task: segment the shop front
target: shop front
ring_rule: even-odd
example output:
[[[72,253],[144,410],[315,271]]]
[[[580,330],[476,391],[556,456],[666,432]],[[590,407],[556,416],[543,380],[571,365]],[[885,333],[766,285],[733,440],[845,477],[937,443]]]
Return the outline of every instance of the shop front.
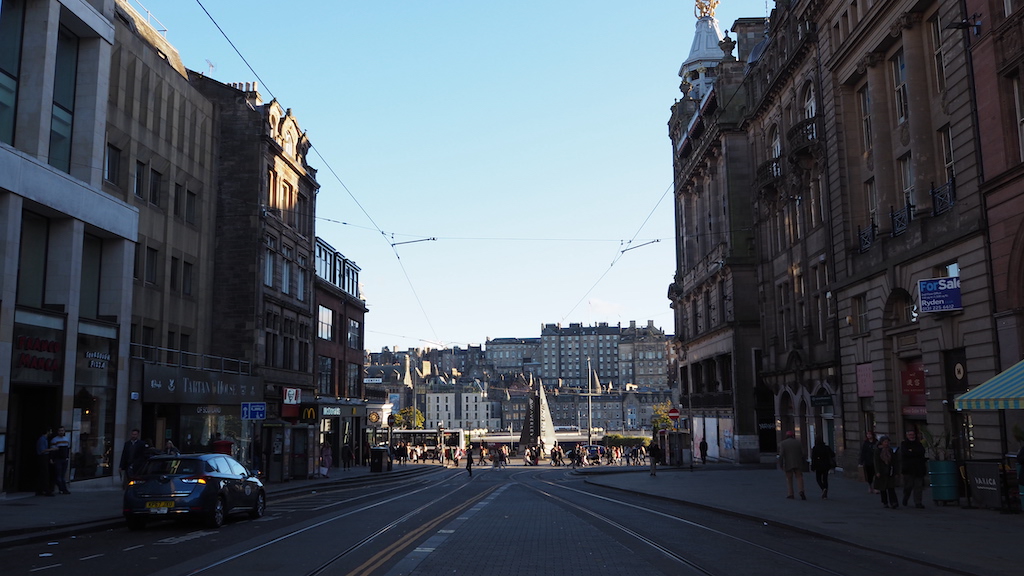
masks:
[[[323,446],[329,446],[331,455],[331,468],[345,467],[344,459],[348,456],[353,464],[362,461],[364,447],[361,438],[360,430],[366,414],[366,407],[363,401],[356,399],[317,398],[316,408],[319,414],[318,425],[319,429],[318,456],[322,465]]]
[[[231,373],[208,371],[185,367],[146,365],[143,371],[142,404],[142,436],[150,445],[162,450],[169,439],[182,452],[217,452],[228,453],[248,466],[259,469],[259,450],[255,448],[257,432],[251,421],[241,419],[242,402],[263,402],[263,385],[259,377]]]

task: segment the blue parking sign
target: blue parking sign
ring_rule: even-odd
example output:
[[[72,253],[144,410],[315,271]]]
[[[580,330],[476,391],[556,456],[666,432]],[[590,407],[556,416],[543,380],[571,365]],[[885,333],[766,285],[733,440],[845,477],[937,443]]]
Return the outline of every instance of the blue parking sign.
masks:
[[[266,417],[266,402],[243,402],[241,405],[241,418],[244,420],[264,420]]]

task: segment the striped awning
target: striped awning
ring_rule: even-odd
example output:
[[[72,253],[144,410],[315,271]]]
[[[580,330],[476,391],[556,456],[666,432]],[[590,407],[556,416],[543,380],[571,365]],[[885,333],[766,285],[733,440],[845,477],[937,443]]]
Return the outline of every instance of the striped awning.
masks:
[[[1024,409],[1024,359],[999,374],[955,399],[955,407],[959,410],[989,410],[1012,409],[1020,410]]]

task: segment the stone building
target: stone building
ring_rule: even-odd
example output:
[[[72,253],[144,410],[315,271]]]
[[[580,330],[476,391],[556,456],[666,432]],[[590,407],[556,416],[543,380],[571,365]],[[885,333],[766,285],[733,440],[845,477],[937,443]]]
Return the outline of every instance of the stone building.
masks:
[[[762,346],[761,382],[771,395],[773,419],[759,418],[759,428],[780,438],[785,431],[793,430],[809,451],[817,435],[835,447],[837,430],[841,428],[836,409],[839,389],[836,347],[835,305],[831,298],[830,283],[833,278],[832,238],[827,200],[828,183],[825,160],[826,134],[822,117],[822,79],[816,22],[823,3],[809,2],[774,11],[762,39],[747,59],[744,86],[749,107],[746,120],[749,145],[757,171],[755,176],[758,273],[757,298],[761,308]]]
[[[64,425],[71,438],[74,481],[117,485],[111,451],[125,438],[130,404],[128,392],[128,364],[131,321],[133,256],[139,216],[135,206],[105,191],[104,180],[109,171],[104,137],[112,53],[115,40],[114,0],[90,0],[79,2],[4,0],[0,13],[0,315],[0,434],[5,440],[0,466],[0,492],[37,490],[35,442],[45,431]]]
[[[663,330],[655,326],[653,321],[649,320],[646,326],[638,327],[635,321],[630,321],[629,328],[623,328],[619,343],[619,381],[625,386],[643,389],[669,389],[668,369],[670,365],[670,340]]]
[[[951,399],[973,382],[981,382],[994,374],[997,364],[992,294],[976,123],[964,33],[946,26],[962,20],[961,3],[953,0],[872,2],[863,0],[851,3],[823,5],[816,19],[821,66],[829,215],[836,274],[829,285],[837,306],[841,398],[847,466],[854,462],[860,440],[867,429],[900,437],[907,428],[950,432],[962,450],[984,445],[986,433],[969,414],[951,411]]]
[[[614,385],[619,385],[618,350],[621,328],[602,323],[592,326],[584,326],[579,323],[571,323],[567,328],[557,324],[542,325],[540,351],[540,377],[546,381],[553,382],[561,380],[563,386],[574,388],[586,388],[592,384],[596,386],[596,380]]]
[[[310,144],[291,110],[283,108],[276,100],[264,102],[255,84],[226,85],[190,70],[190,82],[214,104],[217,123],[214,136],[218,144],[216,248],[214,255],[214,286],[211,319],[228,337],[215,338],[211,344],[212,354],[250,362],[255,376],[262,377],[268,417],[263,426],[259,447],[271,478],[305,477],[315,472],[315,450],[317,432],[316,387],[313,378],[313,328],[316,321],[313,286],[315,197],[319,187],[314,169],[306,162]]]
[[[698,19],[693,46],[680,71],[683,99],[674,104],[668,128],[673,148],[676,237],[676,272],[668,293],[674,313],[680,408],[692,424],[694,444],[700,438],[730,438],[729,446],[720,446],[721,457],[743,461],[757,461],[760,451],[773,448],[760,446],[756,425],[772,418],[771,403],[755,395],[760,345],[757,300],[742,290],[757,283],[751,190],[754,178],[743,120],[747,102],[741,91],[745,57],[758,37],[755,32],[763,31],[763,22],[738,23],[741,61],[731,54],[736,42],[722,35],[712,10]],[[713,73],[708,73],[710,62],[716,62]]]
[[[485,346],[485,363],[492,368],[494,375],[511,375],[532,373],[539,365],[540,356],[539,355],[541,338],[496,338],[487,340]]]

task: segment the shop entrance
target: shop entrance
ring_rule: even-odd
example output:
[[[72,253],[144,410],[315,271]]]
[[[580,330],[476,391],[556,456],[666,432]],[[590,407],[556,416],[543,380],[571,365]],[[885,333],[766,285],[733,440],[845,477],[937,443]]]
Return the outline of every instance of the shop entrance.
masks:
[[[3,489],[8,492],[19,491],[35,491],[37,485],[37,462],[35,450],[36,442],[40,435],[47,430],[55,431],[61,425],[60,418],[61,411],[59,386],[49,385],[26,385],[12,384],[11,388],[7,439],[6,446]]]

